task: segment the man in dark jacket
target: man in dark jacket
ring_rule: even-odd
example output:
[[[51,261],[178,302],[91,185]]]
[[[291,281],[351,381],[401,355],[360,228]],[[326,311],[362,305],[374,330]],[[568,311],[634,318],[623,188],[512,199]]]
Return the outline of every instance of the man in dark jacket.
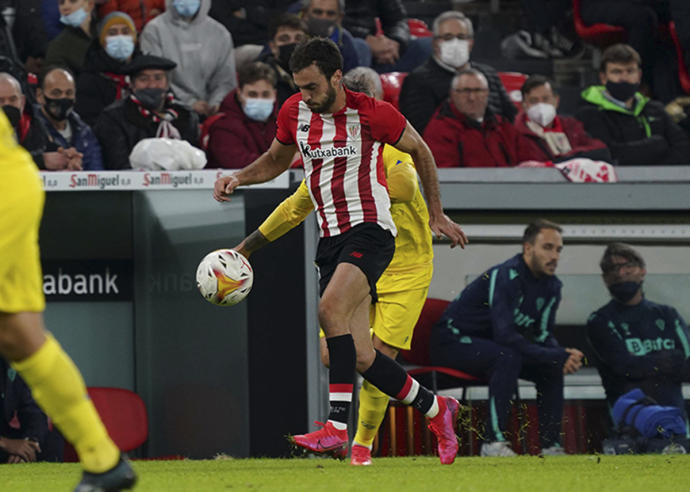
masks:
[[[519,377],[536,382],[540,435],[543,454],[564,454],[560,444],[561,421],[563,410],[563,375],[573,373],[581,367],[582,353],[578,349],[561,347],[553,334],[556,314],[561,298],[562,283],[555,274],[563,244],[560,225],[540,218],[526,227],[522,241],[522,253],[498,265],[492,267],[471,282],[449,306],[433,329],[430,341],[430,356],[433,364],[450,367],[488,379],[490,412],[486,426],[486,437],[481,449],[481,456],[515,456],[504,436],[507,426],[511,399]]]
[[[549,80],[542,75],[533,75],[526,80],[521,89],[523,100],[523,111],[518,114],[515,123],[515,128],[529,140],[531,151],[535,156],[535,160],[557,162],[563,161],[574,158],[588,158],[594,160],[611,161],[611,155],[605,144],[599,140],[590,137],[585,131],[581,122],[571,117],[557,115],[559,97],[554,91]]]
[[[93,129],[104,151],[104,159],[105,169],[130,169],[129,155],[136,144],[146,138],[166,138],[183,139],[197,146],[199,134],[198,119],[195,113],[175,99],[170,91],[169,71],[176,67],[175,63],[167,59],[150,55],[143,55],[131,63],[129,71],[133,93],[127,98],[116,102],[106,109],[99,118]]]
[[[70,69],[73,73],[78,74],[81,70],[92,39],[96,37],[96,22],[94,14],[95,5],[94,0],[76,0],[69,2],[59,2],[60,20],[65,26],[61,33],[48,43],[45,61],[45,66],[56,66],[61,65]]]
[[[530,151],[530,142],[516,130],[512,123],[499,115],[495,115],[488,107],[489,89],[488,83],[484,75],[476,69],[469,69],[461,72],[453,78],[449,99],[442,103],[427,126],[423,136],[433,154],[438,167],[499,167],[514,166],[523,161],[535,160],[538,154]]]
[[[582,121],[587,132],[593,137],[601,140],[607,145],[616,164],[621,165],[665,165],[690,163],[690,144],[683,130],[675,124],[665,111],[662,104],[650,100],[638,92],[641,76],[641,59],[637,52],[629,45],[617,44],[606,49],[602,56],[599,76],[602,85],[589,87],[581,94],[586,104],[576,112],[576,118]]]
[[[683,368],[690,356],[690,336],[685,322],[673,307],[654,303],[644,297],[642,286],[646,272],[644,260],[638,251],[623,243],[612,243],[606,249],[600,263],[603,280],[613,299],[590,316],[587,325],[587,336],[595,355],[595,361],[605,389],[608,403],[612,406],[619,397],[637,387],[661,405],[677,406],[685,413],[685,405],[681,389],[681,377]]]
[[[231,92],[223,101],[220,108],[222,116],[210,126],[207,152],[208,160],[207,168],[241,168],[254,161],[269,148],[276,131],[276,81],[275,74],[269,66],[261,62],[255,62],[241,67],[238,73],[239,87]]]
[[[512,122],[518,110],[510,99],[495,70],[491,66],[470,62],[470,56],[473,44],[473,28],[471,20],[458,11],[449,11],[441,14],[434,20],[432,28],[434,35],[432,56],[421,66],[409,74],[404,80],[400,96],[400,107],[402,112],[418,132],[422,133],[434,112],[447,97],[454,75],[471,67],[483,73],[489,83],[489,107],[492,113],[498,115]]]

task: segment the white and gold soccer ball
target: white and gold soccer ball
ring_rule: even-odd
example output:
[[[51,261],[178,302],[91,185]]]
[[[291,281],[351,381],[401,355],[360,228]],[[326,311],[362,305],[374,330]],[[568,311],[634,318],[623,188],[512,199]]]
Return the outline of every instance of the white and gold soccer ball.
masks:
[[[253,271],[251,265],[245,257],[233,249],[220,249],[210,253],[201,260],[196,273],[197,286],[203,297],[211,303],[222,306],[230,306],[241,302],[250,292],[253,282]]]

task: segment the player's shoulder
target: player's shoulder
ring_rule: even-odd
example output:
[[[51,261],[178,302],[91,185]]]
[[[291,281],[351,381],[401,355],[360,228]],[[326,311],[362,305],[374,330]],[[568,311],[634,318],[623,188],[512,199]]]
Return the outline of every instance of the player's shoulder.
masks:
[[[299,104],[302,100],[302,96],[300,92],[297,92],[284,101],[280,108],[280,112],[292,112],[292,111],[296,112],[299,108]]]
[[[645,299],[643,299],[642,303],[648,310],[657,312],[664,315],[668,317],[672,317],[677,316],[677,312],[675,308],[669,305],[662,304],[658,303]]]

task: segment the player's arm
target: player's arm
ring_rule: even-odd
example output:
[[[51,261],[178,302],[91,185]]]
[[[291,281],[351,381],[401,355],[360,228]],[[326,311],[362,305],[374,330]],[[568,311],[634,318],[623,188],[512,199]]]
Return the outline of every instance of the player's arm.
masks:
[[[213,196],[216,200],[221,202],[230,200],[229,196],[238,186],[262,183],[270,180],[276,177],[289,168],[291,162],[296,150],[296,145],[293,144],[287,145],[281,143],[275,138],[268,150],[252,163],[246,167],[231,175],[218,178],[215,182]]]
[[[307,216],[314,208],[306,185],[303,180],[296,191],[282,202],[278,206],[265,220],[261,225],[238,245],[234,249],[247,258],[254,252],[269,243],[277,239],[304,221]]]
[[[451,241],[451,248],[459,245],[463,248],[468,241],[461,227],[444,214],[441,202],[439,185],[436,167],[432,154],[427,145],[408,121],[399,140],[394,146],[398,149],[411,155],[421,180],[429,211],[430,219],[430,229],[439,237],[445,234]]]

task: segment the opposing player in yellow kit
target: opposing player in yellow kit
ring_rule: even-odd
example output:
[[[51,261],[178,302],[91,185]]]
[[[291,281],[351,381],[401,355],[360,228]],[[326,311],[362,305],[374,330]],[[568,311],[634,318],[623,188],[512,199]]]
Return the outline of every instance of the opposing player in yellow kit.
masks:
[[[38,234],[44,202],[44,194],[39,174],[30,155],[17,144],[14,132],[4,113],[0,110],[0,354],[9,361],[30,387],[35,400],[56,425],[68,441],[74,445],[84,470],[82,479],[76,488],[76,492],[99,491],[116,491],[132,487],[137,479],[134,472],[110,438],[87,394],[85,384],[77,368],[50,333],[44,329],[42,313],[45,307],[38,241]]]
[[[390,263],[376,284],[379,301],[371,306],[370,319],[374,347],[394,360],[400,349],[409,349],[413,330],[426,299],[433,268],[432,234],[429,225],[429,214],[418,185],[417,176],[411,157],[386,144],[383,151],[383,158],[391,203],[391,213],[398,232],[395,242],[395,253]],[[307,186],[303,181],[296,192],[280,204],[256,231],[251,234],[234,249],[247,257],[259,248],[275,240],[302,222],[314,208]],[[358,423],[351,451],[351,465],[370,465],[372,444],[385,415],[389,397],[365,380],[360,393]],[[360,67],[347,73],[342,81],[348,89],[380,98],[382,92],[379,77],[373,70]],[[328,366],[328,357],[325,339],[322,335],[321,342],[322,359]]]

